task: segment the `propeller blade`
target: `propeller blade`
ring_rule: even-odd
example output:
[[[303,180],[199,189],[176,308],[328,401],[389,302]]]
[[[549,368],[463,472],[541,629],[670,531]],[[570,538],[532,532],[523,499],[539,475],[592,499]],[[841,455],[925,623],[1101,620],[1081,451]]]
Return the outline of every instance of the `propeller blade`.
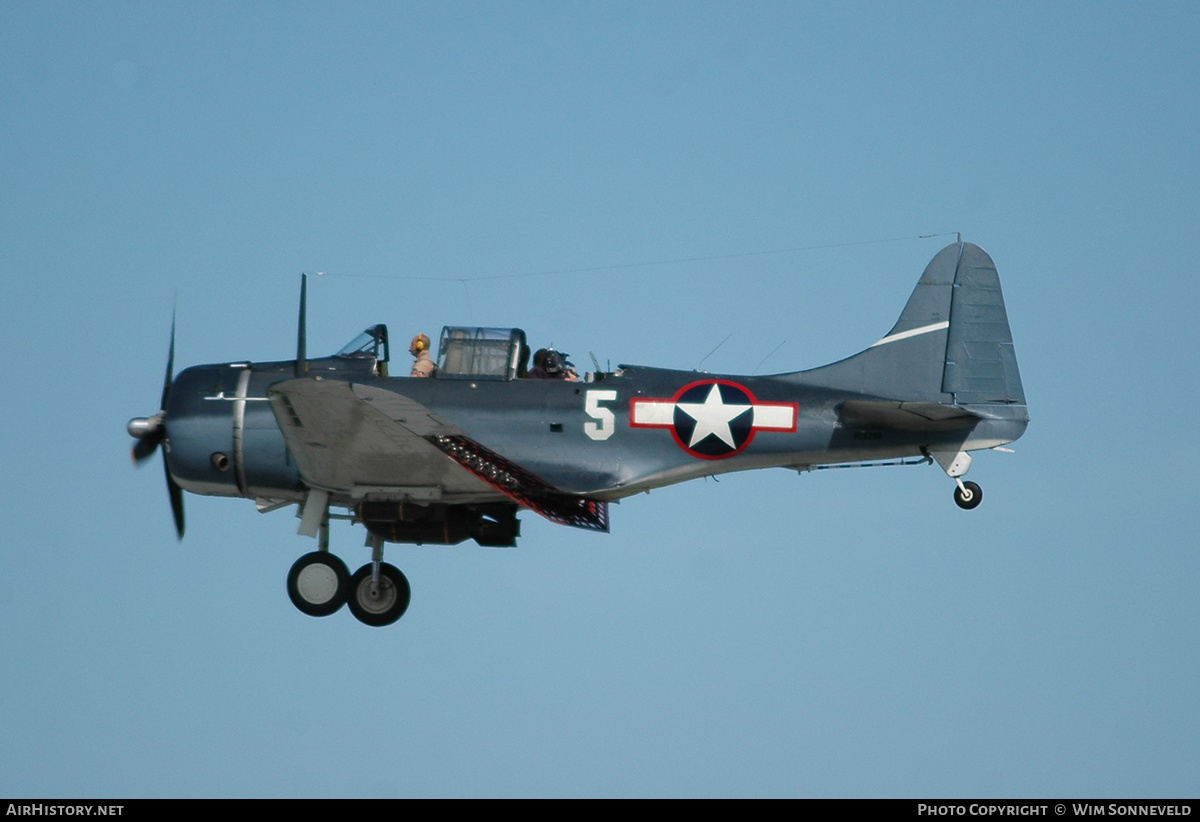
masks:
[[[139,438],[132,450],[132,458],[135,465],[138,465],[151,456],[165,438],[165,429],[161,427]]]
[[[160,410],[165,411],[170,390],[173,378],[173,367],[175,344],[175,339],[176,317],[175,309],[173,309],[171,333],[169,349],[169,353],[160,405]]]
[[[168,359],[158,413],[149,418],[133,418],[127,425],[127,432],[137,440],[132,450],[132,457],[135,467],[150,457],[167,438],[166,411],[173,380],[173,374],[175,347],[176,316],[173,310]],[[183,491],[173,478],[164,452],[163,463],[172,513],[178,538],[182,540],[184,533]]]
[[[174,521],[178,539],[182,540],[185,530],[183,500],[183,494],[182,490],[172,477],[164,455],[163,463]]]

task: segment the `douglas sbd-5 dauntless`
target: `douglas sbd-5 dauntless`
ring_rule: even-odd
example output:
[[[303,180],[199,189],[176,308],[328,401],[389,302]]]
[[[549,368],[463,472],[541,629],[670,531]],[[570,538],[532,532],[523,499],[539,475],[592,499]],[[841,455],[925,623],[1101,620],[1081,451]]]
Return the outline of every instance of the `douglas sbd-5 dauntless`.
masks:
[[[144,460],[162,443],[170,498],[179,537],[184,535],[182,493],[252,498],[263,511],[298,503],[299,534],[318,538],[318,549],[298,559],[288,575],[287,591],[304,614],[327,616],[346,603],[357,618],[370,625],[388,625],[403,615],[411,597],[405,576],[382,559],[384,542],[454,544],[471,538],[482,546],[515,546],[522,507],[564,525],[607,532],[609,503],[632,494],[708,475],[766,467],[808,468],[891,459],[937,462],[955,482],[955,501],[963,508],[975,508],[983,496],[978,484],[961,480],[971,464],[970,451],[1000,447],[1022,435],[1029,418],[994,262],[980,247],[959,242],[944,249],[930,262],[893,329],[861,354],[812,370],[768,376],[733,376],[625,365],[575,381],[532,378],[525,370],[529,350],[520,329],[446,327],[442,332],[434,378],[387,377],[388,341],[385,326],[373,326],[335,356],[309,360],[305,350],[305,290],[302,284],[296,360],[259,364],[244,362],[190,367],[173,378],[174,328],[159,414],[129,422],[135,461]],[[330,517],[364,524],[373,558],[354,574],[327,548]]]

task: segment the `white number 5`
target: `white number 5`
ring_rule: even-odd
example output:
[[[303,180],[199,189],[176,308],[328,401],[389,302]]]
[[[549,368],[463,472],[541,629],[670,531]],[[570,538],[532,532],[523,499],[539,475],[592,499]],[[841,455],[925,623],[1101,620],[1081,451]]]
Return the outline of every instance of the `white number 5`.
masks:
[[[617,399],[617,390],[587,390],[585,397],[585,413],[597,422],[584,422],[584,432],[590,438],[597,441],[607,440],[615,432],[615,415],[611,410],[600,406],[601,402],[613,401]]]

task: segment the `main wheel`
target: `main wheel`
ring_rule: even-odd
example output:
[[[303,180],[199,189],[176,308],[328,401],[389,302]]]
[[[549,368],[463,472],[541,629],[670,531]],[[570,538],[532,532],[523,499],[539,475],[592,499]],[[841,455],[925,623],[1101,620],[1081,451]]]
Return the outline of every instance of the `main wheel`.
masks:
[[[346,565],[337,557],[327,552],[317,551],[303,556],[294,563],[288,575],[287,586],[289,598],[300,611],[311,616],[327,616],[337,611],[345,603],[350,581],[350,576]]]
[[[400,570],[387,563],[380,563],[378,583],[372,583],[372,564],[368,563],[354,573],[350,583],[347,601],[351,612],[364,624],[379,627],[394,623],[405,613],[410,601],[411,593],[408,581]]]
[[[977,483],[970,481],[965,481],[962,488],[956,487],[954,494],[954,498],[957,505],[961,508],[969,510],[978,506],[982,502],[983,494],[981,487]]]

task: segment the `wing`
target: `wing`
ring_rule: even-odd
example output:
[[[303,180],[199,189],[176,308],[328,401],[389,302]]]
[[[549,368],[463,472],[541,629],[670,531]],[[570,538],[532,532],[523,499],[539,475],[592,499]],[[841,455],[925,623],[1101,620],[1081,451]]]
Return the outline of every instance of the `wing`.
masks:
[[[555,522],[595,530],[608,531],[607,503],[565,493],[468,437],[466,433],[436,416],[430,409],[396,392],[344,381],[304,378],[281,382],[270,388],[270,402],[287,444],[306,484],[357,500],[372,495],[399,495],[415,501],[445,501],[453,504],[511,499]]]
[[[474,501],[497,498],[493,488],[451,462],[422,435],[458,432],[416,403],[389,392],[389,412],[398,415],[396,421],[354,391],[363,388],[348,382],[305,378],[285,381],[270,387],[270,403],[302,478],[311,486],[359,499],[373,493],[399,493],[418,500]]]

